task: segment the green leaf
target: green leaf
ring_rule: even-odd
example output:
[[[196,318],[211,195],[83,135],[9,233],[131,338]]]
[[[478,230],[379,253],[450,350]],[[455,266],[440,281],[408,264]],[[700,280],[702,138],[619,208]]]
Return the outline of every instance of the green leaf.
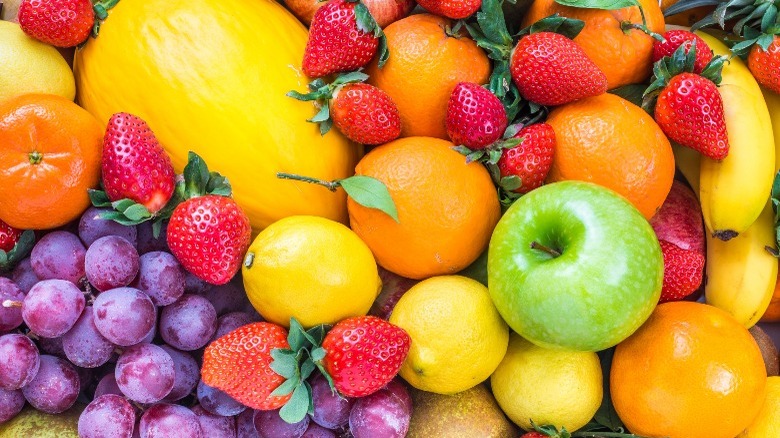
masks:
[[[377,51],[378,55],[378,66],[380,69],[383,68],[386,63],[389,59],[390,55],[386,36],[383,32],[379,37],[379,43]]]
[[[493,149],[488,150],[488,163],[495,164],[497,164],[500,159],[502,155],[502,150],[497,148]]]
[[[638,6],[638,3],[634,0],[555,0],[555,2],[561,5],[578,8],[583,8],[607,10],[614,10],[634,6]]]
[[[373,33],[375,37],[378,37],[377,30],[381,33],[381,30],[365,4],[358,2],[355,4],[354,11],[355,17],[358,29],[363,32],[369,34]]]
[[[187,199],[203,195],[209,178],[209,171],[207,166],[201,157],[191,150],[188,155],[188,162],[184,169],[184,177],[185,183],[184,192]]]
[[[298,361],[295,355],[280,353],[284,350],[277,349],[271,350],[271,355],[274,360],[271,362],[270,367],[274,372],[287,379],[295,377],[298,372]]]
[[[522,185],[522,179],[516,175],[512,175],[501,178],[500,183],[501,187],[505,190],[509,191],[513,191],[519,189]]]
[[[301,381],[300,379],[294,377],[286,380],[270,393],[270,396],[282,396],[287,395],[294,391],[297,388]]]
[[[136,203],[127,207],[123,212],[128,219],[138,221],[151,218],[152,214],[148,210],[147,208],[140,204]]]
[[[664,12],[664,16],[668,17],[669,16],[678,14],[697,7],[717,5],[722,1],[719,0],[692,0],[688,1],[679,1],[667,8]]]
[[[318,97],[316,93],[317,92],[312,92],[304,94],[294,90],[292,90],[288,92],[287,91],[286,96],[299,100],[304,101],[309,101],[316,100]]]
[[[644,91],[646,87],[640,84],[632,84],[616,88],[608,91],[609,93],[614,94],[623,98],[628,101],[633,103],[638,106],[642,106],[642,98]]]
[[[508,47],[510,51],[513,42],[506,26],[506,21],[504,17],[501,0],[483,0],[480,11],[476,14],[477,22],[483,35],[490,41],[501,46]]]
[[[350,83],[354,83],[363,82],[369,78],[369,76],[361,71],[356,71],[345,73],[340,75],[335,79],[331,85],[335,88],[336,86],[345,84]]]
[[[610,371],[612,362],[612,358],[614,354],[614,347],[599,353],[603,377],[603,396],[601,405],[594,416],[594,420],[598,423],[608,428],[613,431],[623,428],[624,426],[617,414],[611,400],[609,382]]]
[[[320,346],[324,339],[326,331],[326,325],[318,325],[309,329],[306,333],[307,338],[309,339],[313,346]]]
[[[377,179],[369,176],[356,175],[338,181],[340,185],[353,200],[364,207],[379,209],[387,214],[399,223],[398,213],[395,205],[385,184]]]
[[[310,355],[313,361],[318,362],[322,361],[322,359],[324,359],[326,353],[324,349],[325,348],[319,347],[311,351]]]
[[[208,194],[223,196],[231,196],[232,192],[232,187],[228,179],[219,173],[217,172],[210,172],[208,181],[206,185],[205,192]]]
[[[301,367],[300,374],[300,378],[303,382],[304,381],[309,378],[309,377],[312,373],[316,367],[314,363],[310,360],[306,360],[302,365]]]
[[[768,51],[769,47],[772,43],[774,39],[774,35],[766,34],[762,34],[757,40],[756,44],[758,44],[764,51]]]
[[[465,156],[467,156],[472,153],[474,152],[474,151],[467,147],[463,145],[456,145],[458,146],[453,146],[452,149],[461,154]]]
[[[519,35],[530,34],[542,32],[554,32],[565,36],[570,39],[574,39],[581,31],[584,27],[585,23],[581,20],[563,17],[556,13],[550,16],[537,21],[527,28],[520,31]]]
[[[30,253],[35,243],[35,233],[31,230],[26,230],[20,235],[19,239],[11,250],[7,252],[0,250],[0,272],[6,272],[10,270]]]
[[[111,202],[106,192],[102,190],[88,189],[88,195],[93,206],[98,207],[111,207]]]
[[[293,392],[291,398],[281,409],[279,413],[282,419],[286,422],[292,424],[300,422],[306,415],[308,413],[311,401],[310,396],[310,391],[306,385],[298,385]]]
[[[287,339],[289,344],[292,351],[297,352],[306,346],[307,341],[303,327],[300,324],[295,318],[291,318],[290,323],[290,327]]]

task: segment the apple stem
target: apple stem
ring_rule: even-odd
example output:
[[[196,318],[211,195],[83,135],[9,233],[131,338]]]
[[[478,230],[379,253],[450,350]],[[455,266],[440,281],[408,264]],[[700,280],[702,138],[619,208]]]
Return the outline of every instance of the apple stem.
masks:
[[[535,241],[533,241],[530,245],[532,249],[535,249],[543,251],[547,253],[554,258],[562,255],[561,252],[547,246],[541,244]]]

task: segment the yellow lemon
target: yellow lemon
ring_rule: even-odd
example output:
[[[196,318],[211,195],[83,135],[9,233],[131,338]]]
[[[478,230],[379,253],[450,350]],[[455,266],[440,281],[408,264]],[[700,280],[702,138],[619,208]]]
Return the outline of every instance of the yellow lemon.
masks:
[[[380,291],[382,285],[373,255],[365,243],[349,228],[335,221],[315,216],[291,216],[274,223],[258,234],[248,250],[242,270],[244,284],[249,300],[262,317],[271,322],[289,327],[290,317],[295,317],[305,328],[321,324],[334,324],[344,318],[366,314]]]
[[[509,335],[508,327],[499,314],[492,301],[486,287],[477,281],[461,276],[441,276],[429,278],[415,285],[399,300],[388,321],[406,330],[412,339],[410,351],[400,371],[400,375],[413,386],[422,390],[442,394],[454,394],[468,389],[487,379],[496,368],[506,352]]]
[[[757,438],[780,437],[780,376],[772,376],[767,378],[767,392],[765,401],[757,417],[746,430],[739,435],[738,438]]]
[[[601,366],[596,353],[547,349],[535,345],[515,333],[511,334],[506,355],[493,374],[490,381],[494,395],[500,406],[510,419],[526,430],[531,430],[531,419],[538,425],[553,425],[560,429],[564,427],[570,432],[580,428],[589,422],[601,404],[603,395]]]
[[[6,21],[0,21],[0,51],[0,102],[19,95],[31,93],[42,93],[58,95],[70,100],[75,98],[75,82],[73,74],[66,61],[54,47],[38,41],[26,35],[17,23]]]

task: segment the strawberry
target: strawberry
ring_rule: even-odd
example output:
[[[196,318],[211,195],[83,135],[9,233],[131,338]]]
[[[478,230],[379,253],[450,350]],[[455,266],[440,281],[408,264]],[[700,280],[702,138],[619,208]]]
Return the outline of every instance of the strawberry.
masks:
[[[273,371],[270,365],[272,361],[271,351],[275,349],[289,349],[286,330],[281,326],[266,322],[259,322],[242,326],[212,342],[204,351],[201,373],[203,383],[221,390],[248,407],[259,410],[269,410],[278,409],[290,399],[291,395],[275,396],[270,395],[286,379]]]
[[[696,53],[693,73],[701,74],[706,66],[713,58],[713,52],[706,42],[700,37],[694,33],[686,30],[669,30],[663,34],[664,42],[654,40],[652,59],[654,63],[666,56],[671,57],[676,50],[683,44],[686,54],[695,41]]]
[[[0,221],[0,251],[9,252],[13,249],[18,241],[22,234],[22,230],[17,229],[10,226],[1,220]]]
[[[463,145],[471,149],[482,149],[500,139],[508,124],[506,112],[502,102],[492,92],[477,84],[465,82],[460,82],[455,87],[450,97],[447,108],[446,125],[447,133],[454,144]]]
[[[556,141],[554,131],[551,125],[543,123],[523,127],[514,137],[524,139],[519,145],[504,150],[497,164],[501,175],[501,180],[508,177],[515,176],[520,179],[520,186],[513,191],[523,194],[542,185],[552,164]]]
[[[23,0],[20,4],[17,17],[22,30],[31,37],[48,44],[63,48],[75,46],[85,41],[92,30],[95,20],[92,1],[88,0]]]
[[[188,199],[177,206],[171,216],[167,229],[167,241],[172,254],[176,257],[185,269],[199,278],[215,285],[225,284],[234,276],[241,266],[243,257],[249,245],[251,236],[251,227],[248,217],[231,197],[215,195],[205,195]]]
[[[469,17],[479,10],[482,4],[482,0],[417,0],[417,3],[422,7],[433,14],[454,19],[463,19]]]
[[[551,32],[537,32],[521,38],[511,54],[510,63],[511,76],[521,95],[526,99],[541,105],[560,105],[586,97],[602,94],[607,90],[606,76],[577,43],[563,35]]]
[[[520,438],[549,438],[549,436],[539,432],[534,431],[532,432],[527,432],[523,434]]]
[[[142,205],[151,213],[159,211],[171,198],[175,185],[175,174],[169,157],[160,145],[147,123],[137,116],[126,113],[117,113],[112,116],[108,123],[103,145],[102,172],[103,184],[106,194],[112,202],[127,198]]]
[[[702,283],[705,260],[705,257],[699,252],[695,250],[685,250],[673,244],[663,240],[659,241],[661,247],[664,263],[664,272],[662,292],[659,302],[674,301],[683,299],[697,290]]]
[[[395,377],[409,352],[411,338],[403,329],[374,316],[360,316],[345,319],[336,324],[327,334],[321,344],[326,353],[321,363],[333,382],[333,386],[343,395],[350,397],[361,397],[374,393],[383,387]]]
[[[389,95],[377,87],[363,83],[350,83],[337,88],[333,94],[330,109],[331,116],[336,127],[350,140],[367,145],[376,145],[386,143],[399,137],[401,130],[401,123],[399,110]]]
[[[763,86],[776,93],[780,93],[780,36],[775,35],[766,50],[758,44],[754,45],[751,49],[748,56],[748,68],[759,83]]]

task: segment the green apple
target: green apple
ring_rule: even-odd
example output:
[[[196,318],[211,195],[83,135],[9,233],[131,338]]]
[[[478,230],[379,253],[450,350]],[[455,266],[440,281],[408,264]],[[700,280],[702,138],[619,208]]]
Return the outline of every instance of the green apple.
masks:
[[[562,181],[543,186],[521,197],[505,213],[495,229],[490,242],[488,256],[488,285],[491,296],[499,312],[513,330],[530,341],[543,347],[587,351],[599,351],[615,345],[633,333],[649,316],[658,302],[663,282],[663,258],[657,238],[647,220],[627,200],[611,190],[591,183],[575,181]]]

